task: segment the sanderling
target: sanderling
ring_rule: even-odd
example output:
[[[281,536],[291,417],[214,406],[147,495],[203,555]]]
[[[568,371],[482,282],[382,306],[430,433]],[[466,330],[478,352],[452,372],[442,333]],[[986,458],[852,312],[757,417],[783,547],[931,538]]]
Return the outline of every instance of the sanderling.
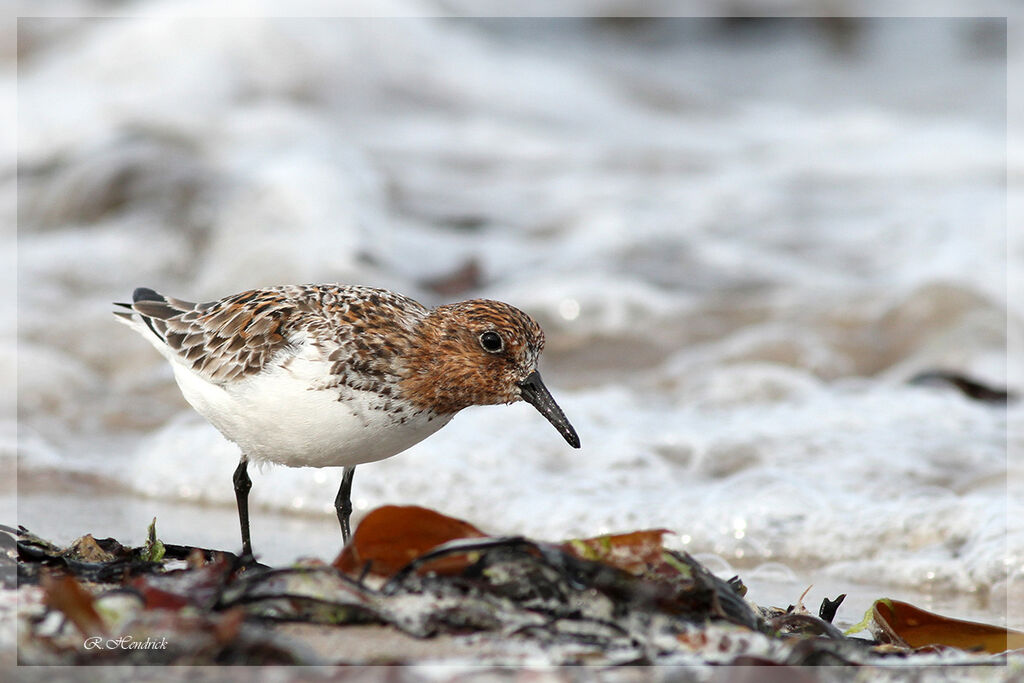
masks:
[[[248,522],[249,460],[313,467],[340,466],[344,468],[335,506],[345,543],[350,538],[351,488],[355,466],[396,455],[440,429],[459,411],[469,406],[529,401],[555,427],[573,448],[581,446],[575,431],[542,382],[536,366],[545,341],[541,328],[529,315],[505,303],[489,300],[472,300],[430,308],[390,290],[329,284],[280,286],[244,292],[212,302],[198,304],[167,297],[145,287],[134,290],[132,303],[115,304],[131,311],[115,311],[118,318],[146,337],[171,365],[180,390],[188,403],[242,450],[233,478],[245,556],[252,556]]]

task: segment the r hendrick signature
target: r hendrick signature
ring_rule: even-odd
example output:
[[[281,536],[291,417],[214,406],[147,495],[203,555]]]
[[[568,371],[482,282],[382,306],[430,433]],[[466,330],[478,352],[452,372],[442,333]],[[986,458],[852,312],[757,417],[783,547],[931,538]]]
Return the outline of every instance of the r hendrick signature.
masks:
[[[83,647],[88,650],[101,649],[154,650],[158,649],[162,650],[167,648],[168,640],[164,637],[157,639],[148,637],[144,640],[135,640],[131,635],[126,635],[115,638],[89,637],[83,643]]]

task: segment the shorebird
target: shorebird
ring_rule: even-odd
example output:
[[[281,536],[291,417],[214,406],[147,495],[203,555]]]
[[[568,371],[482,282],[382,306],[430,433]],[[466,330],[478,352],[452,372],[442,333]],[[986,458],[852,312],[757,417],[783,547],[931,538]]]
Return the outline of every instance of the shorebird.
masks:
[[[166,296],[147,288],[139,288],[115,315],[147,339],[170,362],[177,384],[188,403],[242,451],[233,477],[244,556],[252,557],[248,515],[249,460],[312,467],[342,466],[343,474],[335,505],[344,543],[350,539],[351,489],[355,466],[395,456],[440,429],[467,406],[511,403],[522,400],[534,405],[574,449],[581,446],[576,432],[543,383],[536,366],[545,341],[541,328],[529,315],[503,302],[479,299],[428,308],[410,298],[381,288],[325,284],[280,286],[247,291],[212,302],[198,304]]]

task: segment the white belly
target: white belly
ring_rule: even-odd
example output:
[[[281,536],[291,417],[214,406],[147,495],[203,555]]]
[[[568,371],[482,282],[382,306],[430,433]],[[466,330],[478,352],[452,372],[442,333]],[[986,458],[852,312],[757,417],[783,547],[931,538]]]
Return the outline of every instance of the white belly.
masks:
[[[453,415],[438,415],[425,411],[418,413],[410,409],[398,416],[387,411],[371,409],[379,398],[369,392],[353,391],[345,401],[338,401],[339,391],[329,389],[310,389],[314,384],[310,374],[322,373],[322,367],[297,358],[288,369],[273,369],[223,388],[209,383],[178,363],[172,363],[177,382],[186,400],[227,438],[236,443],[249,460],[270,462],[299,467],[350,466],[380,460],[402,452],[438,430],[450,420]]]

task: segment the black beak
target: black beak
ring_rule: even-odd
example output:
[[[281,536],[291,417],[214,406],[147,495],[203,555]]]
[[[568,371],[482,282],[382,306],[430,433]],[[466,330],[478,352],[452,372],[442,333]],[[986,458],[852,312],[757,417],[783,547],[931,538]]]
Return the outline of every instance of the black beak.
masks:
[[[520,385],[522,399],[535,407],[559,432],[572,447],[580,449],[580,441],[576,432],[541,380],[540,372],[534,371]]]

